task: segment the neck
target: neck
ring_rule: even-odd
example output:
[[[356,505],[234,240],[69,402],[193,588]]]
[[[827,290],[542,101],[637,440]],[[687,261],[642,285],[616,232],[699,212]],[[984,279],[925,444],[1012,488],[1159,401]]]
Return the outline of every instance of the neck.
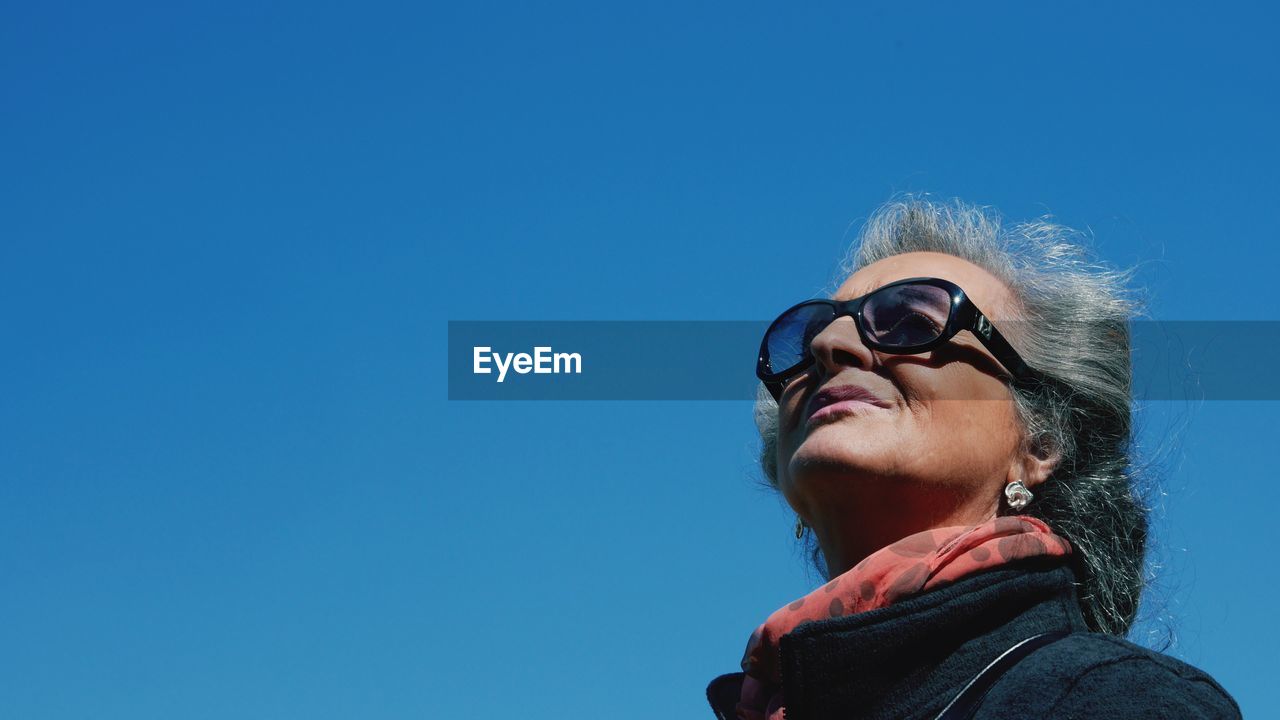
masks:
[[[904,491],[904,485],[896,485],[874,497],[863,494],[850,506],[834,506],[825,503],[810,519],[809,523],[817,538],[827,565],[827,578],[833,578],[846,572],[869,555],[900,539],[924,530],[941,527],[979,524],[996,515],[999,501],[972,497],[959,498],[955,494],[934,488],[916,488],[916,492]]]

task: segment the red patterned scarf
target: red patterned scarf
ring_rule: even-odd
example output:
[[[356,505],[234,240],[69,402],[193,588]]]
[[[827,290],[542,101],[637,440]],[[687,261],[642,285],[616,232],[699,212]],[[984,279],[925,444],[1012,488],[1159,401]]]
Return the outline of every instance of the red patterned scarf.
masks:
[[[1066,556],[1073,551],[1067,540],[1053,533],[1043,521],[1029,516],[995,517],[979,525],[934,528],[913,534],[875,552],[822,587],[774,612],[751,636],[741,664],[745,675],[737,714],[738,720],[784,720],[785,701],[781,691],[779,639],[802,623],[833,618],[886,606],[906,597],[950,583],[958,578],[1015,560],[1035,556]]]

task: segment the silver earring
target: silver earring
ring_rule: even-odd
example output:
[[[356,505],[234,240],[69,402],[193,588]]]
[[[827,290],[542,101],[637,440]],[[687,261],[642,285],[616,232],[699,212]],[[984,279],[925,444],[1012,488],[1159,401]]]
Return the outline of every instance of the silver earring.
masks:
[[[1016,480],[1007,484],[1004,493],[1006,499],[1010,507],[1015,510],[1022,510],[1030,503],[1034,496],[1032,492],[1023,484],[1022,480]]]
[[[802,519],[797,514],[797,519],[795,529],[795,536],[798,540],[803,537],[805,526]]]

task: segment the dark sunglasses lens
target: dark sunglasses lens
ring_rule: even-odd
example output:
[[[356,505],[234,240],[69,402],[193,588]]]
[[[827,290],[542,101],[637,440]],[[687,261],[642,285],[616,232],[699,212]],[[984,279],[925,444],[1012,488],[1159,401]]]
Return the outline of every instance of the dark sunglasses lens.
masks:
[[[802,305],[789,311],[777,319],[768,332],[765,347],[768,372],[775,375],[790,370],[804,361],[809,352],[809,346],[812,339],[831,323],[835,312],[831,305],[820,303]]]
[[[928,285],[918,285],[908,284],[881,289],[870,295],[863,306],[863,318],[866,331],[873,340],[885,346],[906,348],[923,345],[938,338],[946,327],[951,307],[950,293],[944,288]]]

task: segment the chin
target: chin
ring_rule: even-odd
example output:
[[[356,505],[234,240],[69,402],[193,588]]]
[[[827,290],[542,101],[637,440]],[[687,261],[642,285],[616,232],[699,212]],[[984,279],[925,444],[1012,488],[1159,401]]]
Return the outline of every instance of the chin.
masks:
[[[857,433],[818,433],[807,438],[791,456],[787,465],[789,474],[793,482],[802,482],[810,478],[825,476],[838,476],[865,475],[879,465],[874,460],[884,452],[869,445],[866,437],[858,437]]]
[[[801,481],[810,476],[862,476],[886,474],[899,458],[903,446],[902,429],[899,423],[888,421],[892,416],[870,416],[866,413],[848,415],[810,427],[800,426],[783,438],[783,451],[791,450],[789,457],[780,457],[796,480]]]

